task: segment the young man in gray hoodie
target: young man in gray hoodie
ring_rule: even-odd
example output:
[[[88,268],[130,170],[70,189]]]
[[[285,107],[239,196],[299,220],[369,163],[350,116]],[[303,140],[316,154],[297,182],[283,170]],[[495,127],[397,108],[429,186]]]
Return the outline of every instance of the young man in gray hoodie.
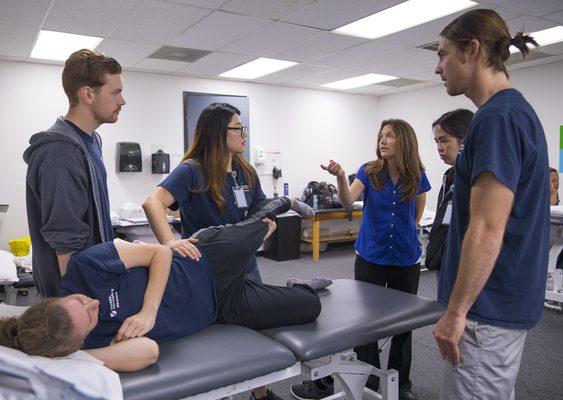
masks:
[[[66,115],[57,119],[52,127],[31,137],[29,146],[24,153],[24,159],[28,166],[26,178],[26,197],[28,224],[33,246],[33,273],[35,285],[42,296],[58,296],[60,276],[65,273],[70,254],[96,244],[113,239],[111,224],[106,171],[102,160],[101,139],[96,130],[102,123],[115,123],[125,101],[122,95],[122,68],[116,60],[99,53],[84,49],[74,52],[66,61],[62,76],[63,87],[69,100],[69,109]]]

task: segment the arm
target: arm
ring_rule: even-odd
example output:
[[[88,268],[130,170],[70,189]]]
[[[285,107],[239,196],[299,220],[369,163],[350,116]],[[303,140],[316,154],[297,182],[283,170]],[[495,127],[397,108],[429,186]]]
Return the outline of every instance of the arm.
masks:
[[[175,203],[175,200],[172,194],[167,190],[159,186],[151,193],[147,197],[142,205],[152,230],[160,243],[165,244],[175,239],[167,219],[165,209]]]
[[[60,272],[62,277],[66,272],[67,268],[67,267],[70,257],[74,252],[70,252],[70,253],[61,254],[57,254],[57,258]]]
[[[416,196],[415,212],[415,224],[418,225],[423,215],[425,207],[426,199],[426,192],[425,192]]]
[[[471,218],[463,240],[457,277],[445,315],[440,319],[433,332],[443,357],[453,364],[459,363],[460,355],[458,344],[464,329],[466,320],[466,315],[485,285],[493,269],[501,247],[504,233],[514,200],[514,193],[504,185],[489,171],[481,174],[476,178],[471,190],[470,207]]]
[[[115,244],[117,250],[120,258],[127,269],[142,266],[147,266],[148,270],[148,281],[144,296],[143,305],[140,312],[126,319],[123,323],[116,336],[118,342],[130,338],[142,336],[148,332],[153,328],[158,310],[168,281],[171,266],[172,252],[168,247],[160,245],[141,244],[137,244],[120,241]]]
[[[172,194],[167,190],[159,186],[146,198],[142,206],[149,222],[151,229],[160,243],[169,247],[174,251],[182,256],[197,260],[201,257],[199,250],[194,245],[195,241],[190,239],[176,240],[168,222],[165,209],[169,207],[176,202]]]
[[[159,348],[157,342],[145,337],[139,337],[119,342],[103,348],[86,350],[87,353],[100,360],[104,363],[106,367],[118,372],[131,372],[140,370],[153,364],[158,360],[159,354]]]
[[[348,187],[348,183],[344,171],[338,163],[330,159],[328,166],[321,165],[321,168],[328,171],[331,174],[337,176],[338,197],[343,206],[347,207],[351,206],[353,202],[357,200],[364,189],[365,188],[362,182],[357,179],[355,179],[350,187]]]

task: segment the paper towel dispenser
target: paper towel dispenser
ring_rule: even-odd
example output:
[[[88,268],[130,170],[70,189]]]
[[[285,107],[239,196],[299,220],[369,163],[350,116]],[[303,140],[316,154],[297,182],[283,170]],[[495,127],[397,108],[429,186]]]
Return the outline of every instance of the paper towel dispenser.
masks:
[[[158,152],[152,154],[151,158],[152,172],[154,174],[166,174],[170,172],[170,155],[161,150],[156,151]]]
[[[141,149],[139,143],[131,142],[117,142],[117,159],[116,164],[117,168],[117,172],[142,172],[142,160]]]

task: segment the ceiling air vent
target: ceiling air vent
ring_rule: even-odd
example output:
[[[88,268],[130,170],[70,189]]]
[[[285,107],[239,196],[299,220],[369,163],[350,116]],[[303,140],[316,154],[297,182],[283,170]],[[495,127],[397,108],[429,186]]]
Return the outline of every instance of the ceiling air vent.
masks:
[[[437,40],[436,42],[434,42],[422,45],[416,47],[418,48],[431,51],[433,52],[437,52],[438,51],[439,43]]]
[[[148,57],[148,58],[169,60],[185,62],[192,63],[205,56],[212,52],[203,50],[186,48],[166,46],[163,46]]]
[[[391,80],[383,82],[378,83],[377,85],[387,86],[394,87],[401,87],[408,86],[420,83],[424,82],[423,81],[404,78],[399,78],[397,79]]]

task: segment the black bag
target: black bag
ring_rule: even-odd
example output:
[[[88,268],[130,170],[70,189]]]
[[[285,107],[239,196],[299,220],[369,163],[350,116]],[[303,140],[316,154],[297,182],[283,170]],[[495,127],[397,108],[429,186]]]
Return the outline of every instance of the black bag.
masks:
[[[310,181],[304,190],[303,197],[305,203],[314,208],[314,199],[317,195],[317,209],[323,209],[340,208],[342,207],[337,197],[337,190],[335,186],[326,182]]]

